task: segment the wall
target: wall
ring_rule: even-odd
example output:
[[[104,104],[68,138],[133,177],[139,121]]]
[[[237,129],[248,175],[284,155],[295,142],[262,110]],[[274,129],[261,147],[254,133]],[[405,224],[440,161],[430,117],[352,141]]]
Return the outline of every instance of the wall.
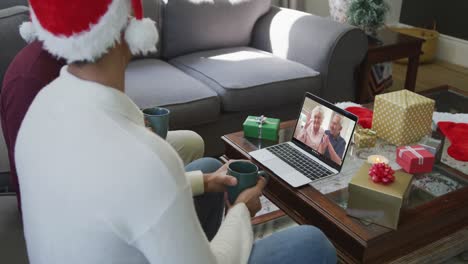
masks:
[[[437,59],[445,61],[462,66],[468,67],[468,21],[466,17],[468,9],[468,1],[464,0],[441,1],[439,0],[404,0],[403,3],[400,22],[405,25],[427,28],[432,28],[436,25],[436,30],[441,34],[439,38],[438,49],[436,56]]]
[[[428,28],[432,28],[435,22],[437,31],[443,34],[468,41],[468,29],[467,31],[468,24],[466,16],[468,11],[468,1],[464,0],[441,1],[439,0],[404,0],[402,9],[401,18],[402,23],[414,26]]]

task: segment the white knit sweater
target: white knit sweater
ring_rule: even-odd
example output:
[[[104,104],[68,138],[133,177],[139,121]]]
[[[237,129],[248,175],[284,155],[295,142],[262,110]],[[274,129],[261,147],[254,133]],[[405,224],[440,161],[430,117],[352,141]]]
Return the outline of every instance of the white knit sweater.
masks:
[[[22,193],[24,227],[30,263],[85,263],[89,264],[116,263],[247,263],[253,239],[249,213],[245,204],[239,204],[230,210],[218,233],[211,243],[208,242],[199,223],[193,205],[192,190],[184,172],[183,164],[169,144],[145,128],[142,114],[138,108],[126,95],[115,89],[74,77],[65,66],[61,71],[60,77],[43,89],[33,102],[21,126],[16,145],[16,161]],[[201,176],[195,173],[191,178],[198,192],[203,191]]]

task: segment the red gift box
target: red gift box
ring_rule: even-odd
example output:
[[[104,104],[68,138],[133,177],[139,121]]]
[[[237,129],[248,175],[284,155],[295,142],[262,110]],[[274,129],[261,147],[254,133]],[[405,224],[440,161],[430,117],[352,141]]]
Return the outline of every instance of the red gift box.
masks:
[[[416,145],[412,146],[404,146],[397,148],[397,156],[396,161],[403,169],[405,171],[412,174],[429,172],[433,170],[432,169],[435,159],[434,155],[428,151],[420,145]]]

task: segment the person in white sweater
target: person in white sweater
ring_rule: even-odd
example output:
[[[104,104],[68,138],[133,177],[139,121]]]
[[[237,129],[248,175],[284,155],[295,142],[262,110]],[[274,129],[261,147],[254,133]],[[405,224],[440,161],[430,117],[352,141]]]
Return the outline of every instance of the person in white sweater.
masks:
[[[59,77],[39,92],[30,107],[21,125],[15,149],[19,182],[23,192],[23,221],[29,259],[30,263],[182,263],[336,263],[336,254],[332,245],[318,229],[308,226],[293,228],[276,234],[254,243],[250,219],[261,208],[259,197],[267,182],[261,177],[256,186],[242,192],[228,211],[223,222],[210,243],[207,239],[197,218],[192,196],[208,192],[223,192],[226,185],[236,185],[236,179],[226,175],[226,168],[203,159],[197,166],[202,170],[185,173],[183,164],[176,152],[167,142],[145,128],[143,115],[136,105],[125,95],[124,78],[125,69],[132,55],[154,51],[157,38],[154,22],[142,18],[141,0],[87,1],[86,7],[81,0],[60,1],[56,0],[30,0],[32,24],[22,26],[22,37],[31,40],[38,37],[50,53],[66,59],[69,65],[63,67]],[[127,21],[132,6],[135,17]]]

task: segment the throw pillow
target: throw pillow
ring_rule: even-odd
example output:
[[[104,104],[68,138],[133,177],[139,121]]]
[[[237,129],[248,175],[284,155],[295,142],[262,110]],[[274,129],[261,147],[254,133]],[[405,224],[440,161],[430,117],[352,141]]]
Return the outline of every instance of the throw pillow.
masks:
[[[163,9],[162,56],[168,59],[185,54],[197,51],[243,46],[247,46],[250,42],[252,30],[257,20],[269,10],[271,5],[271,0],[167,0]]]

